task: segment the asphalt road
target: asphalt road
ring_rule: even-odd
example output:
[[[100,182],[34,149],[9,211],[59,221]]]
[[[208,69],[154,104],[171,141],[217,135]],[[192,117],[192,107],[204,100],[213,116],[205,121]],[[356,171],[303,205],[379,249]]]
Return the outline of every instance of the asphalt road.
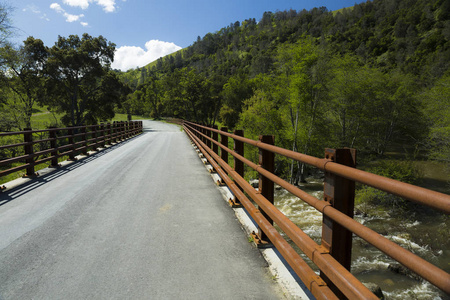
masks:
[[[257,299],[278,299],[282,296],[267,271],[266,263],[258,251],[248,241],[233,213],[222,198],[184,133],[177,126],[158,122],[144,121],[145,133],[139,136],[71,164],[16,188],[10,189],[0,194],[0,299]]]

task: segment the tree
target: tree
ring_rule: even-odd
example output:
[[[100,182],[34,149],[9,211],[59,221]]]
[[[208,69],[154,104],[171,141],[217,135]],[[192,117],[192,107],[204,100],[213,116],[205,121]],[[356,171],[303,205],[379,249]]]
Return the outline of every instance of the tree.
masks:
[[[440,79],[434,86],[427,90],[422,95],[422,101],[424,104],[424,112],[428,119],[430,130],[426,141],[427,145],[430,150],[431,158],[447,162],[450,162],[450,74],[447,74]]]
[[[45,103],[46,93],[44,86],[44,67],[47,61],[48,53],[46,48],[41,40],[30,37],[24,41],[24,45],[17,50],[8,45],[0,49],[0,55],[4,58],[4,63],[2,67],[4,76],[3,77],[5,83],[15,94],[20,101],[19,109],[25,128],[31,128],[31,119],[33,106],[38,102]]]
[[[146,89],[147,101],[149,101],[151,108],[150,116],[156,119],[160,119],[160,113],[162,105],[162,99],[163,89],[161,80],[158,79],[154,76],[153,75],[149,81],[148,81],[146,85]]]
[[[291,129],[288,133],[292,142],[292,147],[293,151],[300,151],[305,154],[317,154],[323,143],[319,142],[326,139],[326,115],[328,96],[328,82],[330,78],[330,72],[328,64],[327,53],[321,48],[315,45],[311,39],[305,39],[293,45],[289,45],[280,48],[278,57],[282,87],[281,92],[286,91],[287,100],[284,107],[290,124]],[[291,167],[291,180],[294,184],[298,184],[299,180],[303,181],[306,173],[305,164],[301,164],[296,175],[293,177],[293,164]]]
[[[336,144],[341,147],[350,147],[382,156],[393,142],[411,145],[416,144],[426,131],[426,126],[423,121],[424,119],[420,110],[420,104],[415,95],[417,91],[417,84],[414,77],[394,72],[388,73],[383,73],[379,69],[366,66],[361,66],[353,56],[346,55],[342,57],[338,56],[333,59],[333,79],[330,83],[331,99],[331,111],[334,127],[339,129],[334,136],[337,138]]]
[[[113,116],[111,107],[121,101],[121,94],[111,92],[115,90],[126,91],[118,78],[111,73],[110,66],[114,58],[115,45],[101,36],[94,38],[84,33],[81,39],[76,35],[72,35],[67,38],[59,36],[57,41],[53,47],[49,49],[49,57],[46,66],[46,70],[49,78],[46,84],[51,95],[46,103],[66,114],[62,119],[63,123],[75,126],[87,123],[95,123],[97,120]],[[107,93],[111,98],[105,99]]]
[[[175,69],[173,73],[165,75],[162,79],[163,86],[164,88],[163,92],[164,92],[162,101],[163,107],[163,115],[178,118],[183,118],[187,119],[188,113],[187,102],[186,104],[182,96],[182,87],[180,83],[182,79],[182,71],[179,69]]]
[[[223,91],[222,93],[224,101],[224,105],[220,111],[220,117],[225,126],[231,129],[234,128],[239,119],[239,115],[242,111],[242,104],[244,100],[248,99],[252,96],[253,92],[252,84],[246,77],[244,74],[239,74],[229,78],[225,85],[223,87]]]
[[[8,40],[11,35],[13,32],[13,27],[11,23],[10,16],[10,12],[13,9],[2,3],[1,5],[0,3],[0,46],[4,46],[4,45],[8,44]]]

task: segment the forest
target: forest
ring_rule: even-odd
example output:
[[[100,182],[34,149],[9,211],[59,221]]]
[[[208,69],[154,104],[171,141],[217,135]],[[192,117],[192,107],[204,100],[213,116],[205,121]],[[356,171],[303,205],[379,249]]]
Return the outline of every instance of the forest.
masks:
[[[2,75],[0,82],[0,132],[30,127],[29,121],[35,104],[48,107],[49,111],[62,114],[61,123],[68,125],[93,124],[109,120],[117,113],[146,116],[153,118],[175,117],[210,125],[226,126],[228,130],[244,129],[246,136],[254,138],[261,134],[274,134],[278,146],[322,158],[325,147],[351,147],[357,149],[362,162],[385,156],[389,153],[401,153],[406,157],[420,157],[450,163],[450,0],[373,0],[336,11],[321,7],[310,10],[265,12],[259,21],[253,18],[236,22],[197,39],[192,45],[141,68],[125,72],[111,69],[115,45],[102,37],[81,36],[60,37],[53,47],[47,47],[38,39],[29,37],[20,48],[11,47],[3,37],[0,52]],[[278,161],[277,172],[297,183],[303,175],[300,166],[289,166],[290,162]],[[8,31],[7,9],[3,6],[1,23],[3,33]],[[409,172],[407,166],[399,179],[409,180],[403,174]]]
[[[310,10],[266,12],[259,21],[252,19],[236,22],[215,32],[197,38],[193,45],[146,66],[118,75],[134,90],[121,110],[150,116],[154,118],[173,117],[190,120],[205,124],[225,126],[229,129],[242,128],[249,137],[254,138],[261,134],[272,134],[276,136],[276,144],[282,147],[321,157],[325,147],[350,147],[358,149],[361,161],[384,157],[388,153],[401,153],[410,158],[420,156],[446,162],[450,162],[450,0],[374,0],[336,11],[328,11],[324,6]],[[301,179],[291,171],[285,177]],[[279,162],[279,171],[290,169]],[[405,180],[405,175],[393,176]],[[405,167],[404,173],[414,172]]]

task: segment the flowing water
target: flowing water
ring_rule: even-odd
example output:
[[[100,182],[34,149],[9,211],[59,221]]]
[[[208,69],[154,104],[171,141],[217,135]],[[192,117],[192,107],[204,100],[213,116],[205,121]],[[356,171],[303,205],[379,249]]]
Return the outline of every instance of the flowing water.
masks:
[[[443,215],[424,216],[403,218],[393,212],[379,211],[373,214],[360,214],[355,216],[356,220],[387,238],[446,271],[450,273],[450,217]],[[419,280],[412,275],[402,275],[389,270],[389,265],[396,262],[358,237],[354,236],[353,243],[351,272],[361,281],[365,283],[374,283],[381,287],[386,299],[443,299],[448,300],[450,297],[427,282]],[[322,216],[319,212],[285,190],[281,189],[276,191],[274,205],[320,245]],[[307,184],[303,184],[300,188],[319,199],[323,199],[323,182],[310,178]],[[317,267],[309,261],[310,266],[317,271]],[[303,258],[308,261],[307,257],[302,254]],[[292,242],[282,233],[287,240]],[[299,251],[298,247],[292,245]]]

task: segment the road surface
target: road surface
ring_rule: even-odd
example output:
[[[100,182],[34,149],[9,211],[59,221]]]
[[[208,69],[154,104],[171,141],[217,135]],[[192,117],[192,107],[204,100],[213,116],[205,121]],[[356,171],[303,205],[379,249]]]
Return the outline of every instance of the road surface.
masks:
[[[259,252],[248,241],[233,212],[226,204],[192,147],[186,135],[175,125],[144,120],[145,133],[35,179],[24,185],[9,189],[0,194],[0,299],[257,299],[279,299],[283,296],[267,271],[266,264]]]

